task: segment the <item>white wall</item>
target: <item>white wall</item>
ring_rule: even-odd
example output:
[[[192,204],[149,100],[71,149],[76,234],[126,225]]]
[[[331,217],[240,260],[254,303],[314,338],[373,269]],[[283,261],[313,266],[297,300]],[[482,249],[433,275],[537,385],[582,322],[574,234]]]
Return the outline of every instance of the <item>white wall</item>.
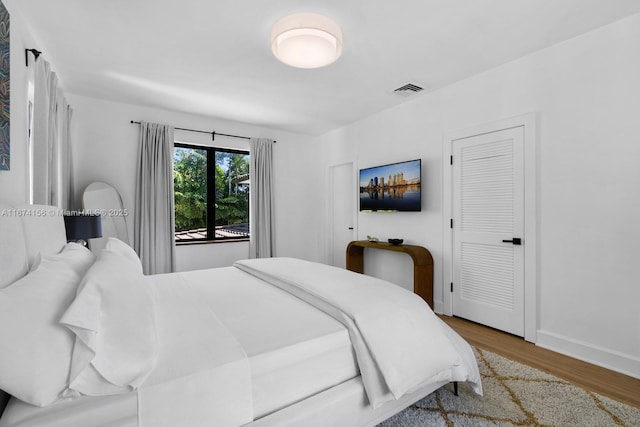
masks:
[[[368,235],[377,237],[382,241],[396,237],[404,239],[404,243],[424,246],[430,250],[436,267],[442,263],[442,230],[441,224],[442,198],[441,192],[442,184],[442,135],[438,121],[439,113],[435,107],[426,104],[416,107],[415,103],[408,103],[374,116],[328,134],[321,138],[321,143],[329,146],[329,165],[352,160],[357,169],[405,160],[422,159],[422,212],[384,213],[372,212],[358,214],[357,239],[365,239]],[[402,254],[385,251],[365,251],[365,272],[397,283],[408,289],[413,289],[413,266],[410,258]],[[434,283],[441,283],[441,268],[436,268]],[[435,300],[442,300],[440,286],[435,289]]]
[[[282,256],[294,256],[311,260],[319,260],[322,248],[315,241],[322,230],[309,229],[309,224],[322,222],[323,217],[310,204],[299,200],[315,187],[322,189],[322,183],[308,184],[304,180],[306,174],[313,173],[313,166],[306,165],[307,155],[316,149],[309,137],[240,123],[178,113],[169,111],[112,102],[76,95],[67,95],[74,111],[73,122],[73,144],[76,169],[76,187],[80,195],[83,189],[92,181],[104,181],[114,186],[121,194],[124,206],[132,213],[126,218],[130,236],[133,236],[133,217],[139,126],[130,123],[131,120],[165,123],[179,127],[215,131],[246,136],[265,137],[277,140],[274,150],[275,202],[277,216],[276,254]],[[248,242],[226,242],[222,243],[178,246],[176,253],[176,266],[179,271],[226,266],[236,260],[248,257]],[[212,144],[210,136],[176,130],[176,140]],[[231,148],[249,148],[246,140],[216,136],[215,145]],[[300,245],[300,236],[307,236],[306,244]],[[316,168],[322,171],[321,163]]]
[[[293,256],[320,262],[324,257],[324,168],[323,153],[311,137],[214,118],[182,114],[164,110],[110,102],[67,93],[65,93],[74,112],[72,133],[78,198],[85,186],[94,181],[104,181],[119,189],[126,208],[133,212],[135,189],[135,176],[138,127],[129,123],[132,119],[172,124],[179,127],[213,130],[225,133],[277,139],[274,154],[274,166],[276,225],[276,254],[280,256]],[[44,51],[44,58],[51,63],[55,72],[55,58],[44,40],[34,40],[26,23],[12,5],[14,0],[5,0],[11,19],[11,135],[11,171],[0,171],[0,203],[19,205],[28,203],[28,148],[27,99],[29,75],[33,67],[26,68],[24,61],[24,48],[37,48]],[[248,257],[248,242],[179,246],[176,256],[178,269],[187,270],[230,265],[234,260]],[[241,140],[218,137],[216,143],[232,147]],[[181,139],[198,138],[197,134],[176,132],[176,136]],[[132,236],[133,219],[133,213],[126,219]],[[64,89],[64,75],[57,75]],[[318,180],[307,177],[323,176]]]
[[[444,135],[452,131],[532,112],[539,113],[538,140],[538,344],[636,376],[640,378],[640,271],[636,265],[640,254],[640,87],[640,16],[637,15],[457,83],[323,136],[319,141],[328,147],[328,165],[354,160],[359,168],[419,157],[423,158],[423,213],[358,214],[358,236],[400,237],[428,248],[435,259],[435,301],[441,307],[443,295],[442,270],[442,173],[442,145]],[[388,254],[371,252],[364,260],[369,272],[404,284],[411,282],[409,261],[387,258]]]

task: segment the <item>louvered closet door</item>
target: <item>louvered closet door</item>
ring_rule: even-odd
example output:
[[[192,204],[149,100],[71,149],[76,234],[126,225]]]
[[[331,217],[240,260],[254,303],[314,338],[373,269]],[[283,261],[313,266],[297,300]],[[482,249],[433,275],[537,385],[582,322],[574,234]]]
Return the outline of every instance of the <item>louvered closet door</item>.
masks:
[[[486,325],[520,336],[524,336],[524,241],[518,242],[523,237],[524,227],[523,146],[524,136],[523,127],[517,127],[453,141],[453,251],[453,314]]]

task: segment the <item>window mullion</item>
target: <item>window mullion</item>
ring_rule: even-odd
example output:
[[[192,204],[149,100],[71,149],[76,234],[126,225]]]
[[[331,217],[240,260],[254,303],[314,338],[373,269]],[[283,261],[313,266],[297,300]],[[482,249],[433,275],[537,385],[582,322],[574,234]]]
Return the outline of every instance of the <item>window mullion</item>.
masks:
[[[215,175],[216,165],[216,159],[215,150],[208,148],[207,151],[207,237],[210,241],[215,239],[215,221],[216,189]]]

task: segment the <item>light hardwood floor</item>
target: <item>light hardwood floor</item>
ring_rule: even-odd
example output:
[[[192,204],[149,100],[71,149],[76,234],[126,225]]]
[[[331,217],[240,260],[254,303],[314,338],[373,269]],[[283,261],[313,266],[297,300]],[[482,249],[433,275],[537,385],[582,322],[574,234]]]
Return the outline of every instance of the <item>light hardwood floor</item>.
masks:
[[[518,337],[459,318],[447,316],[440,316],[445,322],[455,330],[472,345],[501,355],[508,358],[541,370],[566,380],[580,387],[625,403],[640,408],[640,380],[536,346]]]

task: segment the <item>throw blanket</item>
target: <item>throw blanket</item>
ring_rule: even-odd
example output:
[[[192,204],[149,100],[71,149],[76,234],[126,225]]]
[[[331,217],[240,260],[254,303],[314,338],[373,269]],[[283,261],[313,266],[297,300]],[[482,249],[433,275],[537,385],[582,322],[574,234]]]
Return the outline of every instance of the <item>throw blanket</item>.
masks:
[[[477,392],[481,392],[480,379],[476,365],[466,367],[468,359],[459,354],[440,321],[420,297],[386,281],[326,265],[290,258],[271,258],[239,261],[234,266],[292,294],[342,322],[348,330],[356,355],[367,395],[371,405],[375,408],[392,399],[397,399],[429,382],[459,380],[471,380]]]

